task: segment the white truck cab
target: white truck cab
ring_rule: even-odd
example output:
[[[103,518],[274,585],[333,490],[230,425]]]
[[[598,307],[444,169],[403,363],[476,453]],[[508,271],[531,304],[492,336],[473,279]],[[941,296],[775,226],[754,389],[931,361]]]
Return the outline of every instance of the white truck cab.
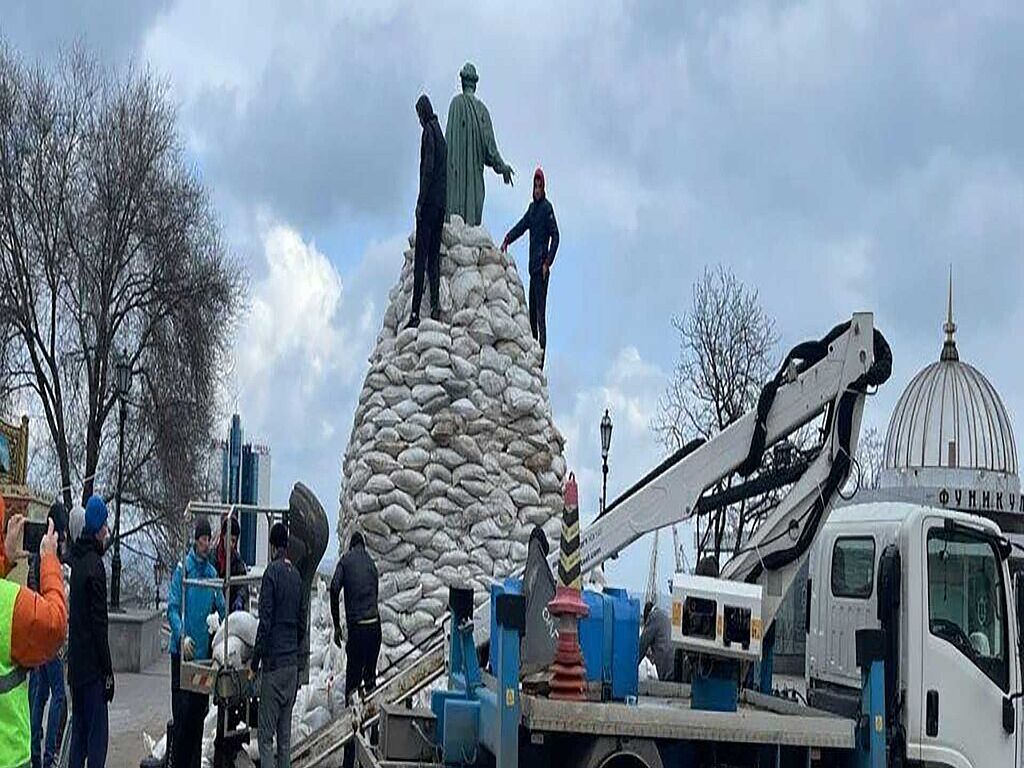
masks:
[[[810,552],[808,579],[807,687],[810,704],[849,715],[859,700],[862,682],[856,663],[855,634],[858,629],[886,628],[891,658],[886,658],[888,711],[903,744],[889,745],[912,763],[959,768],[1017,767],[1022,759],[1020,634],[1008,561],[1009,547],[996,524],[976,516],[901,502],[854,504],[833,511]]]

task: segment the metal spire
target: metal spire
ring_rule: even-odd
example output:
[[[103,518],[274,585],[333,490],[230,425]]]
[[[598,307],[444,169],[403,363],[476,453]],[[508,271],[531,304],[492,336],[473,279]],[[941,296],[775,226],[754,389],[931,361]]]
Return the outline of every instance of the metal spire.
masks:
[[[952,301],[953,292],[952,269],[950,265],[947,310],[947,319],[943,326],[943,330],[945,334],[945,339],[940,357],[940,361],[958,361],[959,357],[954,336],[956,329],[956,325],[953,320]]]

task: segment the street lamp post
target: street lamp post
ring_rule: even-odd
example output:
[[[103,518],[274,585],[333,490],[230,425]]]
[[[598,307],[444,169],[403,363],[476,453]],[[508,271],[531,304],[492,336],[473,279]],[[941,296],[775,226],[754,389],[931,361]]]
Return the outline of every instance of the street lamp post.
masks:
[[[607,408],[600,424],[601,447],[603,480],[600,515],[604,514],[606,509],[607,493],[608,458],[613,427],[608,410]]]
[[[110,607],[112,611],[120,611],[121,560],[120,549],[120,528],[124,448],[124,431],[128,396],[131,383],[131,366],[126,353],[122,350],[115,365],[115,393],[119,401],[119,431],[118,464],[115,515],[113,537],[113,552],[111,564],[111,588]]]

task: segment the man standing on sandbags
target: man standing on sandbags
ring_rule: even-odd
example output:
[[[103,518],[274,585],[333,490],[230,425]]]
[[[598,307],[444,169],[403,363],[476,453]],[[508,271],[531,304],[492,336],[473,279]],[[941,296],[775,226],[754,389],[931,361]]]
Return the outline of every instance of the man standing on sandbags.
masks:
[[[209,521],[201,516],[195,524],[193,545],[184,562],[177,564],[169,585],[167,615],[171,631],[170,637],[172,718],[174,723],[173,758],[175,768],[200,768],[204,720],[209,710],[209,696],[181,689],[180,662],[209,660],[212,656],[207,618],[215,609],[222,620],[225,614],[224,593],[217,587],[189,586],[183,616],[182,607],[183,603],[184,579],[217,579],[217,572],[210,559],[212,530]]]
[[[357,531],[352,534],[348,550],[338,563],[331,584],[330,595],[335,644],[341,647],[343,637],[339,615],[339,595],[344,589],[347,638],[345,643],[346,659],[346,671],[345,694],[346,704],[351,703],[351,696],[362,683],[364,694],[373,690],[375,686],[376,672],[382,637],[378,606],[378,592],[379,578],[376,566],[366,549],[362,534]]]
[[[532,334],[541,347],[541,365],[543,369],[546,347],[546,305],[549,277],[559,244],[559,232],[552,204],[546,197],[545,177],[542,169],[538,166],[534,175],[532,201],[523,217],[506,235],[501,246],[502,253],[528,230],[529,234],[529,314]]]
[[[284,524],[277,521],[270,531],[271,561],[262,578],[259,599],[259,622],[251,664],[254,675],[262,668],[260,694],[258,742],[261,768],[287,768],[290,764],[292,711],[298,687],[298,653],[306,632],[306,626],[302,619],[302,581],[298,571],[287,558],[288,532]]]
[[[420,96],[416,104],[416,109],[422,128],[419,191],[416,208],[416,238],[414,264],[414,281],[412,307],[408,327],[417,327],[419,323],[425,270],[429,277],[431,298],[431,319],[440,321],[440,301],[439,297],[440,275],[440,246],[444,220],[447,191],[447,148],[445,138],[428,97],[424,94]]]

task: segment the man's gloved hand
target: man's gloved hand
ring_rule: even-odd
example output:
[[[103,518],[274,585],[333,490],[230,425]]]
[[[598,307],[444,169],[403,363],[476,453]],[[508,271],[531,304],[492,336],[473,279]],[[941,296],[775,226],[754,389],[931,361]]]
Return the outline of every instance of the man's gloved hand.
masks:
[[[502,171],[503,182],[507,185],[514,185],[513,178],[515,174],[513,168],[507,164]]]
[[[337,626],[334,631],[334,644],[340,648],[344,647],[344,638],[342,630],[340,626]]]
[[[186,661],[192,661],[195,653],[195,643],[190,637],[186,636],[182,639],[181,646],[181,651],[182,659]]]
[[[104,685],[105,697],[107,703],[109,704],[114,699],[115,687],[114,678],[112,674],[108,674],[105,679]]]
[[[508,239],[506,238],[505,238],[502,243],[500,247],[500,251],[503,253],[506,253],[509,245]]]

